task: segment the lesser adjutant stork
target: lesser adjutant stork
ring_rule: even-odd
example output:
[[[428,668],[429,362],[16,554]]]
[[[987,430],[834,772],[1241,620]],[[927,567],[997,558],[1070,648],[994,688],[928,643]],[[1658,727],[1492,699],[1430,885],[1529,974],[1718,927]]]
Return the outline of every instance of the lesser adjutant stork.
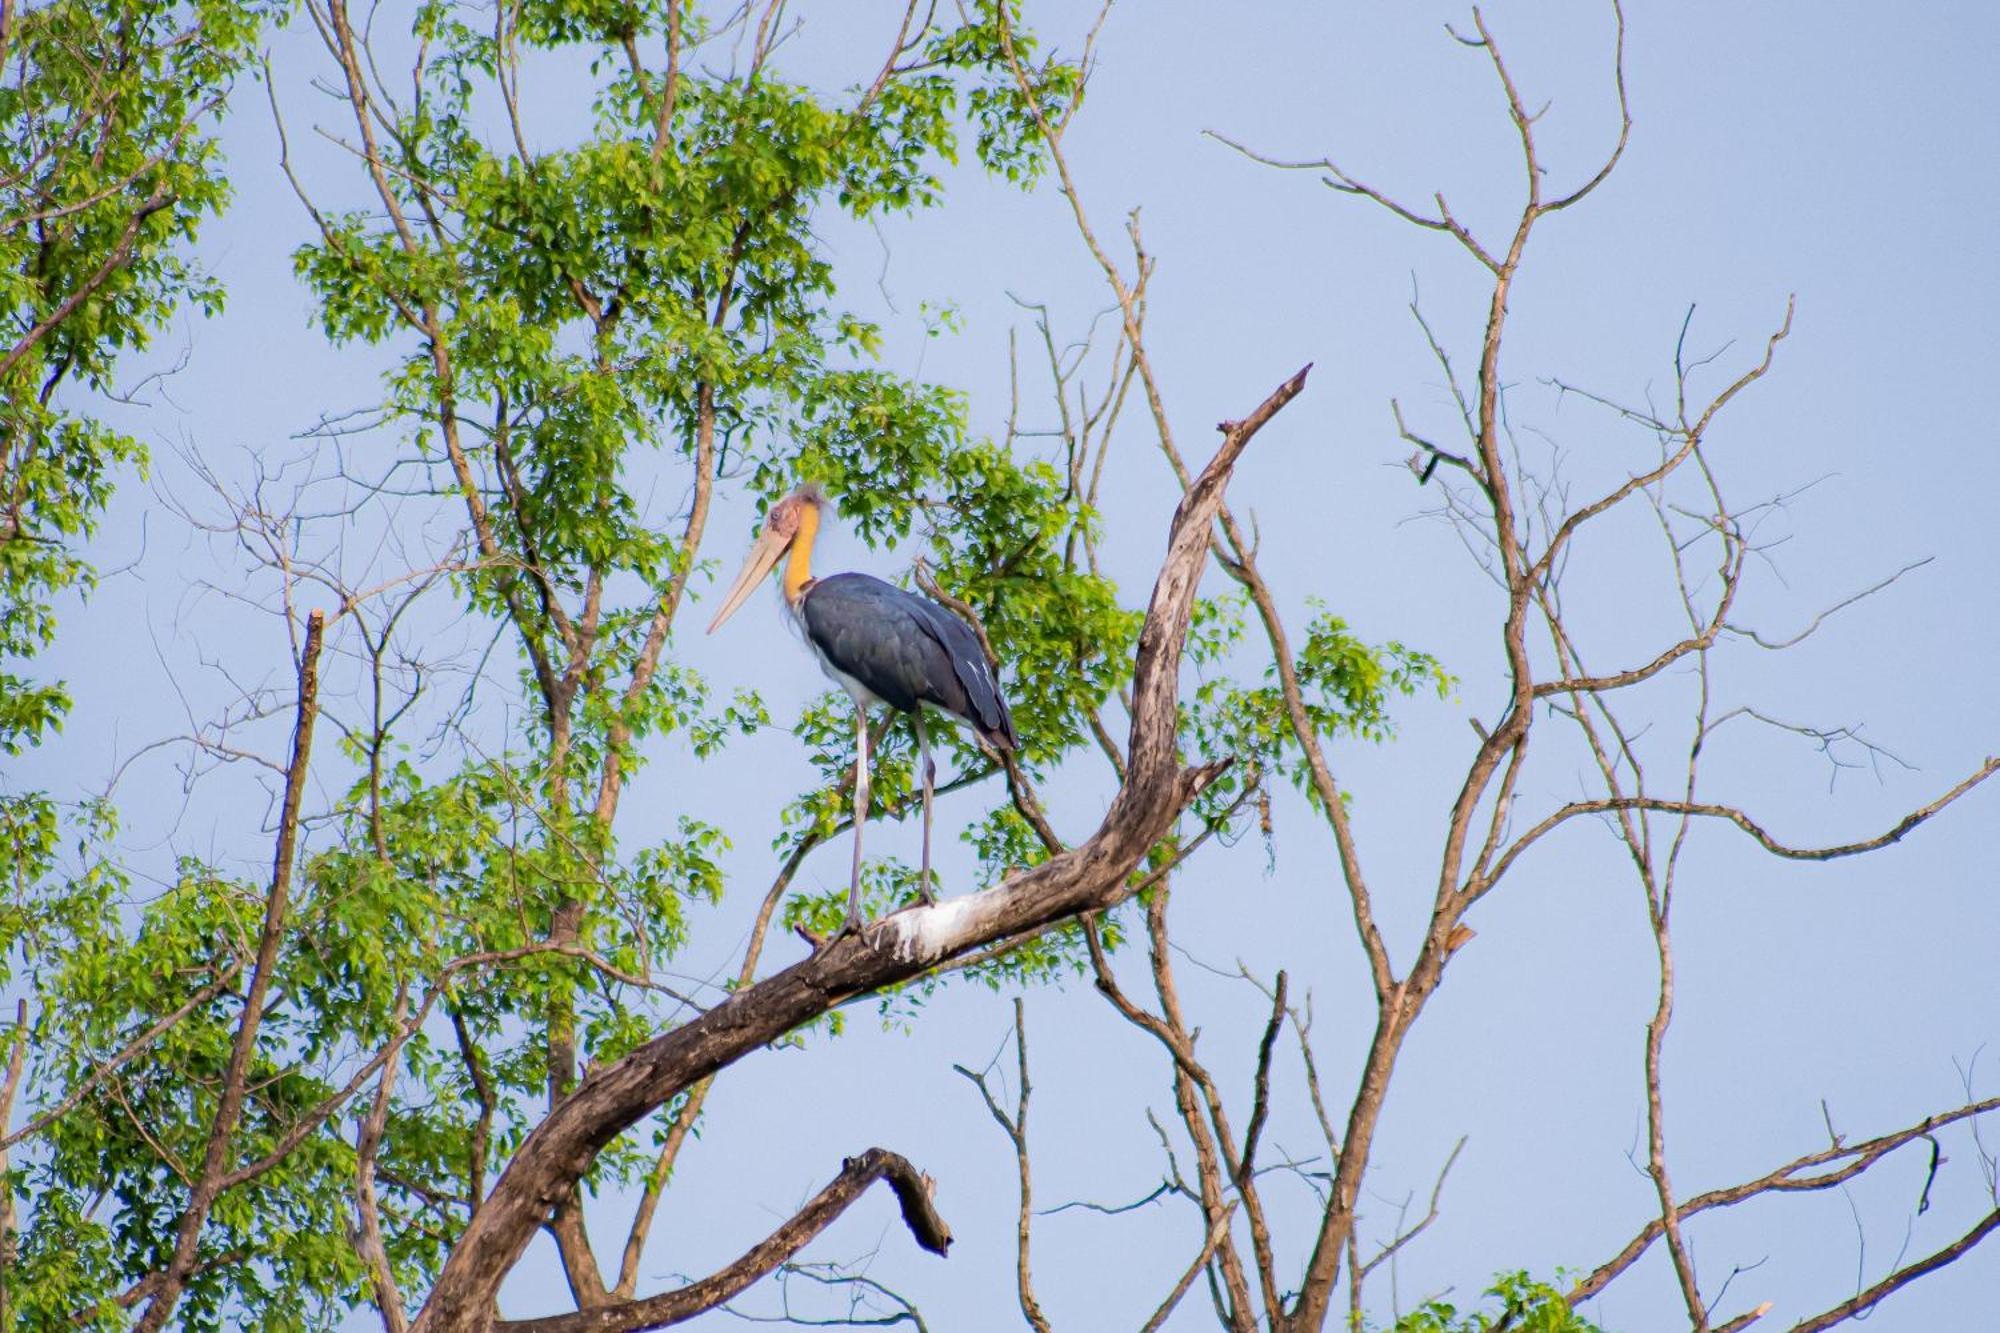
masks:
[[[802,486],[772,508],[746,562],[708,628],[711,634],[729,618],[788,551],[781,584],[784,604],[827,674],[844,688],[855,703],[856,766],[854,778],[852,875],[845,932],[859,929],[862,834],[870,799],[868,708],[879,702],[912,716],[921,754],[923,838],[919,893],[932,903],[930,856],[931,809],[935,771],[925,730],[924,707],[927,703],[968,724],[977,736],[998,750],[1013,750],[1019,746],[1009,712],[980,642],[966,623],[940,604],[865,574],[848,572],[815,579],[810,570],[811,551],[828,500],[816,486]]]

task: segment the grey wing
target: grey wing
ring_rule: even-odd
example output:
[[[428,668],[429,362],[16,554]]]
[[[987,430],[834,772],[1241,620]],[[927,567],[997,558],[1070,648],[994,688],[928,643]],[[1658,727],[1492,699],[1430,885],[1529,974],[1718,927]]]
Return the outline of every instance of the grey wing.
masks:
[[[807,591],[799,608],[809,641],[831,668],[851,678],[888,705],[908,712],[927,699],[938,702],[939,685],[955,684],[955,674],[946,653],[926,627],[912,595],[871,576],[849,573],[820,578]]]
[[[937,701],[968,721],[981,736],[1000,749],[1018,749],[1018,741],[1008,709],[983,648],[973,631],[951,611],[926,598],[912,598],[925,626],[948,657],[963,699],[963,707]]]
[[[964,623],[939,605],[867,575],[846,573],[819,580],[807,591],[800,609],[809,639],[827,662],[897,710],[910,711],[927,701],[965,720],[992,744],[1010,749],[1017,744],[1010,716],[976,637]]]

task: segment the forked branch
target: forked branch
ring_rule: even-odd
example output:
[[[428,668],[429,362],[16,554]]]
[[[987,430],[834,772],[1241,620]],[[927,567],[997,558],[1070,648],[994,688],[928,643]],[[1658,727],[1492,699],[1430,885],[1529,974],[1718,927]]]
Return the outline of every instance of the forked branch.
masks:
[[[1677,1207],[1683,1219],[1716,1208],[1730,1207],[1763,1195],[1819,1191],[1841,1186],[1907,1144],[1926,1138],[1937,1130],[1968,1119],[1976,1126],[1978,1117],[2000,1111],[2000,1096],[1968,1103],[1951,1111],[1931,1116],[1908,1126],[1852,1145],[1838,1142],[1827,1148],[1801,1156],[1754,1179],[1684,1198]],[[1619,1253],[1578,1282],[1565,1296],[1572,1307],[1592,1298],[1638,1261],[1662,1233],[1661,1219],[1651,1219]]]
[[[1014,1146],[1019,1184],[1016,1237],[1016,1282],[1018,1299],[1025,1321],[1038,1333],[1050,1333],[1050,1323],[1043,1313],[1033,1287],[1031,1263],[1031,1227],[1033,1211],[1032,1177],[1027,1134],[1028,1115],[1032,1090],[1026,1046],[1024,1007],[1020,996],[1013,1000],[1014,1018],[1013,1035],[1017,1056],[1017,1094],[1015,1110],[1010,1114],[998,1103],[987,1080],[993,1065],[980,1072],[955,1063],[954,1070],[976,1086],[990,1114]]]

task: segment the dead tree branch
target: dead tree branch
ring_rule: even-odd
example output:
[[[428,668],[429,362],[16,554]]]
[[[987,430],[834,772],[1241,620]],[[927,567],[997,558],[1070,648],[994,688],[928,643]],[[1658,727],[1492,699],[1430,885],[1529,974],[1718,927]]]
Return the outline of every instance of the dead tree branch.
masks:
[[[298,696],[292,752],[278,826],[272,878],[255,962],[225,1073],[202,1165],[177,1232],[173,1253],[136,1327],[140,1333],[157,1333],[171,1314],[196,1264],[201,1231],[229,1173],[230,1149],[242,1110],[266,996],[272,984],[286,923],[303,796],[318,709],[319,662],[326,615],[315,609],[308,617],[306,635],[298,666]]]
[[[1690,1196],[1680,1202],[1678,1213],[1684,1219],[1715,1208],[1729,1207],[1765,1194],[1807,1192],[1836,1188],[1864,1172],[1897,1149],[1952,1124],[2000,1111],[2000,1096],[1973,1102],[1857,1144],[1837,1142],[1824,1149],[1802,1156],[1752,1180]],[[1662,1222],[1656,1217],[1648,1222],[1619,1253],[1578,1282],[1565,1296],[1572,1308],[1594,1297],[1641,1258],[1661,1234]]]
[[[1028,1113],[1032,1088],[1029,1071],[1022,1000],[1017,995],[1013,1002],[1014,1015],[1013,1036],[1017,1054],[1017,1104],[1011,1115],[997,1102],[986,1078],[992,1067],[980,1072],[955,1064],[953,1069],[976,1086],[988,1110],[1014,1146],[1019,1183],[1017,1216],[1016,1271],[1017,1294],[1024,1319],[1039,1333],[1050,1333],[1050,1324],[1043,1313],[1033,1287],[1030,1258],[1032,1207],[1032,1185],[1027,1133]]]
[[[645,1299],[600,1306],[570,1314],[498,1323],[503,1333],[628,1333],[671,1326],[724,1303],[782,1264],[823,1231],[876,1180],[887,1179],[896,1194],[906,1224],[921,1247],[941,1256],[947,1253],[953,1237],[932,1203],[933,1182],[902,1156],[878,1147],[845,1161],[841,1172],[794,1216],[744,1256],[713,1275],[682,1288]]]
[[[1814,1333],[1849,1319],[1865,1315],[1887,1296],[1925,1275],[1956,1261],[2000,1227],[2000,1209],[1989,1213],[1957,1240],[1928,1256],[1904,1266],[1852,1298],[1818,1315],[1794,1325],[1790,1333]]]

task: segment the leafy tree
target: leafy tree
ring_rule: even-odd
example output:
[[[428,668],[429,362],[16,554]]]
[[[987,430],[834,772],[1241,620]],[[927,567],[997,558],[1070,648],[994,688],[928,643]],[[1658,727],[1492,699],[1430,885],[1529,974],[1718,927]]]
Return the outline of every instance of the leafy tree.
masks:
[[[1500,1308],[1491,1314],[1475,1311],[1462,1313],[1447,1301],[1430,1301],[1391,1325],[1391,1333],[1500,1333],[1504,1330],[1516,1330],[1520,1333],[1601,1333],[1597,1326],[1575,1314],[1559,1289],[1533,1280],[1524,1272],[1502,1274],[1485,1294],[1497,1299]]]
[[[877,331],[840,308],[814,218],[932,207],[964,134],[976,159],[1006,179],[1032,181],[1040,164],[1020,98],[1066,99],[1078,88],[1076,66],[1048,61],[1023,95],[1002,65],[992,10],[941,25],[909,11],[881,61],[838,97],[781,78],[768,59],[782,34],[770,21],[649,6],[526,5],[499,14],[442,2],[418,6],[407,35],[374,34],[338,2],[306,9],[346,98],[370,204],[337,212],[313,204],[315,183],[292,176],[320,233],[296,258],[328,338],[398,348],[381,412],[408,450],[384,466],[458,505],[469,535],[373,597],[304,562],[286,579],[331,585],[371,673],[364,717],[336,722],[353,779],[291,885],[300,786],[311,763],[324,619],[298,645],[299,698],[276,872],[264,886],[197,862],[128,922],[129,883],[106,855],[110,823],[85,830],[88,863],[73,876],[57,871],[53,808],[23,811],[35,916],[9,934],[19,960],[43,968],[37,1020],[16,1035],[35,1087],[73,1089],[29,1122],[34,1197],[14,1279],[22,1312],[140,1310],[139,1326],[315,1323],[368,1298],[389,1309],[430,1282],[498,1165],[576,1081],[580,1060],[613,1061],[666,1022],[666,990],[648,979],[686,936],[686,904],[718,894],[723,831],[687,818],[643,846],[620,846],[613,823],[646,741],[683,735],[698,758],[769,719],[754,694],[721,701],[670,649],[719,478],[740,473],[768,497],[803,473],[826,483],[863,536],[887,542],[924,525],[934,577],[972,596],[997,643],[1017,659],[1028,762],[1052,763],[1124,670],[1136,619],[1072,549],[1091,512],[1056,469],[967,435],[961,398],[869,365]],[[398,728],[421,689],[396,698],[399,620],[449,592],[512,642],[529,711],[495,751],[467,745],[457,766],[413,762]],[[587,57],[599,73],[592,128],[573,146],[532,150],[519,99],[539,57]],[[702,1106],[700,1087],[599,1158],[586,1183],[661,1189]],[[631,1295],[644,1220],[617,1275],[598,1270],[573,1188],[552,1224],[579,1304]],[[838,781],[801,799],[786,846],[793,863],[837,831]],[[641,497],[667,475],[691,490],[676,534],[664,532]],[[887,801],[909,797],[910,740],[899,730],[879,752]],[[750,47],[739,68],[715,75],[686,57],[739,37]],[[155,285],[194,281],[184,258],[164,245],[146,251]],[[416,69],[407,101],[376,78],[392,48]],[[365,1225],[348,1225],[350,1181],[366,1179]],[[996,879],[1021,844],[1002,837],[987,858]],[[166,69],[172,38],[149,31],[143,49]],[[829,774],[849,768],[836,730],[825,748]],[[103,380],[114,338],[84,368]],[[825,709],[799,724],[813,740]]]
[[[385,364],[379,403],[356,419],[323,413],[300,474],[275,464],[214,523],[253,564],[288,637],[288,687],[250,691],[229,726],[289,728],[274,775],[268,877],[223,858],[183,857],[156,890],[135,880],[109,801],[68,808],[35,794],[0,798],[12,893],[0,910],[0,954],[20,1006],[7,1049],[0,1328],[334,1328],[359,1310],[391,1332],[491,1327],[497,1289],[537,1233],[552,1237],[574,1312],[525,1323],[547,1330],[659,1328],[717,1307],[763,1276],[799,1277],[798,1251],[876,1181],[888,1181],[919,1244],[942,1252],[951,1237],[915,1164],[872,1148],[732,1265],[672,1291],[640,1291],[654,1219],[721,1072],[760,1047],[840,1025],[842,1004],[866,996],[905,1019],[947,984],[1009,989],[1083,977],[1154,1047],[1172,1097],[1165,1194],[1200,1217],[1199,1248],[1149,1328],[1202,1283],[1224,1328],[1307,1330],[1366,1321],[1364,1282],[1429,1220],[1363,1253],[1358,1203],[1396,1059],[1471,929],[1463,919],[1545,835],[1599,817],[1632,855],[1662,971],[1647,1051],[1648,1167],[1660,1214],[1623,1252],[1565,1289],[1507,1273],[1476,1312],[1432,1300],[1392,1323],[1397,1333],[1593,1329],[1574,1309],[1660,1242],[1698,1329],[1710,1320],[1681,1227],[1706,1209],[1858,1174],[1895,1150],[1995,1109],[1972,1099],[1909,1128],[1804,1157],[1734,1191],[1678,1195],[1665,1169],[1659,1050],[1671,1012],[1673,876],[1691,822],[1724,819],[1792,858],[1845,855],[1895,840],[2000,768],[1991,763],[1884,837],[1822,850],[1778,844],[1743,810],[1696,797],[1705,695],[1675,792],[1653,787],[1620,701],[1679,661],[1707,670],[1751,549],[1708,463],[1714,418],[1771,366],[1768,353],[1703,398],[1677,355],[1675,413],[1618,408],[1652,452],[1632,480],[1577,508],[1511,448],[1502,355],[1510,290],[1536,224],[1591,195],[1625,148],[1623,20],[1614,5],[1617,148],[1565,195],[1548,186],[1531,116],[1482,17],[1468,43],[1493,66],[1525,164],[1526,201],[1507,246],[1314,162],[1336,188],[1458,243],[1492,286],[1469,378],[1426,323],[1465,438],[1443,443],[1403,423],[1414,466],[1499,586],[1506,698],[1486,720],[1441,837],[1438,889],[1414,943],[1379,924],[1336,747],[1392,743],[1400,710],[1455,694],[1457,665],[1397,640],[1371,644],[1325,602],[1289,625],[1254,524],[1225,495],[1234,466],[1308,384],[1302,369],[1229,422],[1205,461],[1180,437],[1146,341],[1150,256],[1134,219],[1126,258],[1099,239],[1064,144],[1092,68],[1099,27],[1068,57],[1040,47],[1013,0],[902,8],[832,77],[793,68],[786,4],[704,8],[677,0],[428,0],[356,14],[345,0],[304,0],[297,27],[331,102],[335,165],[296,149],[297,69],[273,76],[286,176],[312,226],[294,265],[325,339]],[[143,457],[61,390],[102,390],[179,302],[220,302],[188,257],[197,224],[227,200],[212,124],[275,5],[133,3],[1,10],[13,56],[3,242],[19,338],[5,363],[0,658],[20,662],[46,643],[114,471]],[[846,701],[828,692],[791,717],[706,679],[682,646],[690,593],[731,540],[714,515],[769,504],[802,479],[823,484],[851,529],[974,627],[1004,668],[1023,748],[1005,756],[952,734],[945,785],[973,792],[971,889],[943,908],[905,911],[915,876],[892,858],[868,866],[871,931],[829,940],[842,903],[801,883],[809,857],[845,833],[854,748]],[[884,364],[883,333],[838,286],[827,231],[941,206],[961,164],[1011,187],[1056,186],[1112,302],[1110,339],[1065,347],[1047,310],[1029,307],[1060,427],[1043,434],[978,432],[962,393]],[[1243,973],[1269,1014],[1248,1045],[1248,1113],[1221,1074],[1174,974],[1173,906],[1208,843],[1263,838],[1295,808],[1324,826],[1378,1010],[1349,1102],[1330,1106],[1290,978]],[[675,799],[743,738],[779,725],[804,744],[815,780],[770,816],[775,867],[729,976],[689,984],[672,967],[728,883],[725,855],[748,828],[699,819]],[[1647,665],[1594,675],[1560,591],[1578,529],[1628,501],[1658,517],[1686,621]],[[1104,529],[1111,441],[1146,435],[1182,491],[1150,591],[1112,579]],[[1015,1107],[968,1069],[1019,1161],[1017,1294],[1030,1327],[1050,1328],[1032,1285],[1028,1035],[1017,1003]],[[1306,1070],[1324,1169],[1271,1161],[1272,1061],[1289,1030]],[[1515,817],[1528,743],[1562,721],[1603,791]],[[909,723],[877,717],[872,746],[879,818],[908,815],[918,784]],[[0,678],[0,744],[13,752],[47,734],[65,706],[59,687]],[[1051,794],[1087,781],[1104,797],[1101,826],[1079,841],[1058,832]],[[793,928],[812,946],[803,963],[767,965],[774,930]],[[591,1197],[630,1200],[629,1223],[608,1236]],[[544,85],[590,94],[545,119]],[[1721,568],[1719,593],[1686,575],[1697,557]],[[248,750],[233,732],[199,738],[218,754]]]
[[[0,300],[8,332],[0,340],[0,755],[19,756],[59,725],[71,702],[62,683],[34,677],[32,660],[55,637],[57,597],[92,580],[78,547],[95,530],[119,474],[145,464],[143,444],[102,424],[80,401],[113,388],[121,354],[148,345],[179,307],[219,310],[222,292],[187,258],[186,246],[229,193],[215,138],[223,103],[272,7],[266,0],[61,0],[18,7],[9,0],[0,14]],[[49,1050],[60,1027],[106,1036],[118,1028],[122,1002],[101,950],[116,934],[121,876],[96,859],[75,877],[56,873],[65,816],[48,794],[20,788],[0,778],[0,875],[18,890],[0,914],[0,978],[40,978],[36,1048]],[[15,1171],[0,1205],[0,1324],[42,1326],[88,1304],[116,1269],[109,1233],[62,1190],[37,1191],[30,1234],[16,1238]],[[12,1058],[0,1110],[12,1114],[30,1033],[24,1004],[8,1043]],[[86,841],[102,842],[116,826],[108,809],[86,808],[75,822]],[[54,1067],[37,1067],[46,1088],[68,1088]],[[79,1128],[53,1120],[51,1144]],[[88,1152],[93,1137],[83,1129],[70,1148]],[[61,1105],[53,1091],[32,1109]]]
[[[108,4],[59,1],[7,10],[0,22],[0,117],[9,128],[0,145],[0,266],[8,334],[0,354],[0,748],[15,754],[58,722],[68,703],[61,687],[13,674],[56,632],[51,598],[89,576],[74,547],[95,528],[121,466],[144,465],[144,446],[67,405],[71,390],[110,390],[120,354],[146,345],[184,302],[214,312],[222,292],[185,258],[185,244],[229,196],[213,135],[225,97],[271,7],[267,0],[121,0]]]

